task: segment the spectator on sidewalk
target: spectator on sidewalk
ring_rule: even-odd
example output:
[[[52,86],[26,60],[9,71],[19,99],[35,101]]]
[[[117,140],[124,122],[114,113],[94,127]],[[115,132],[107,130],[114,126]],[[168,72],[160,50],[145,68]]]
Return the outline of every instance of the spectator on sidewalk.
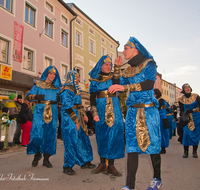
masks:
[[[9,99],[10,100],[6,101],[5,106],[6,107],[9,109],[9,119],[11,120],[15,120],[16,122],[18,121],[19,113],[18,106],[17,108],[15,101],[16,103],[17,99],[16,94],[12,93],[9,95]],[[13,143],[16,144],[21,144],[20,139],[19,140],[21,131],[20,123],[17,123],[16,125],[16,129],[14,134]],[[12,143],[8,144],[11,146],[12,146]]]

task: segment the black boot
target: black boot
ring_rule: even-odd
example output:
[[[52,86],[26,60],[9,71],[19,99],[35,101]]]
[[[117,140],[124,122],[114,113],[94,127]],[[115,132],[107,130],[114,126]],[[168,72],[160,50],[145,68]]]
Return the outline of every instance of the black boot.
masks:
[[[198,158],[197,151],[198,146],[193,146],[193,158]]]
[[[166,153],[166,149],[165,148],[161,148],[160,154],[165,154]]]
[[[51,168],[54,166],[50,163],[49,158],[51,155],[47,153],[42,154],[44,155],[43,166],[46,166],[47,168]]]
[[[35,153],[34,160],[32,162],[32,167],[36,167],[37,166],[39,161],[42,157],[41,153],[39,152],[38,151],[36,155]]]
[[[109,164],[107,169],[107,173],[111,173],[112,175],[120,177],[118,176],[122,176],[122,173],[121,173],[115,168],[114,163],[114,159],[109,159]]]
[[[187,158],[188,156],[188,151],[189,147],[188,146],[184,146],[184,153],[183,158]]]
[[[67,174],[68,175],[75,175],[76,173],[72,168],[68,167],[63,167],[63,173]]]

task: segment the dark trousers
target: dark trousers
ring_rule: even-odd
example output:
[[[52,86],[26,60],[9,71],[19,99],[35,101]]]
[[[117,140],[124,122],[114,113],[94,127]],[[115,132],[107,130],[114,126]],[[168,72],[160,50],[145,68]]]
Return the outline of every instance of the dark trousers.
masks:
[[[16,129],[13,140],[14,143],[20,143],[21,127],[21,124],[19,123],[17,123]]]

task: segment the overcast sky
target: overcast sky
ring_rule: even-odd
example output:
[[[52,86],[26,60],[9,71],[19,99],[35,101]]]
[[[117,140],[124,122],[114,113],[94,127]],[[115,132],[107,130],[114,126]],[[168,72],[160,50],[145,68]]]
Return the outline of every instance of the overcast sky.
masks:
[[[73,3],[78,7],[118,42],[120,43],[119,51],[123,51],[123,46],[128,40],[130,36],[136,37],[146,48],[153,56],[158,66],[157,71],[162,74],[162,78],[171,83],[175,83],[181,88],[183,83],[189,83],[193,89],[193,92],[200,94],[200,81],[199,83],[200,75],[200,0],[122,0],[100,0],[96,1],[92,0],[74,0],[71,2],[64,0],[67,3]]]

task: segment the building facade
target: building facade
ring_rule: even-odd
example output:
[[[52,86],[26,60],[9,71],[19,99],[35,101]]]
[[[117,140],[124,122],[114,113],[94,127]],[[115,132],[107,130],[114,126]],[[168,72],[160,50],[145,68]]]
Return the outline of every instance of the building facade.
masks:
[[[72,44],[72,67],[76,67],[78,69],[80,76],[80,84],[83,91],[82,96],[83,105],[88,106],[89,104],[89,93],[88,95],[89,87],[89,76],[88,74],[91,70],[96,64],[102,55],[108,55],[112,58],[113,64],[117,54],[117,50],[119,43],[114,39],[96,23],[78,7],[74,3],[70,3],[66,4],[77,14],[77,16],[72,24],[72,31],[73,35]]]
[[[61,79],[63,84],[65,82],[67,71],[69,71],[70,65],[70,23],[76,15],[63,1],[59,0],[5,0],[0,2],[0,17],[1,15],[0,23],[1,27],[0,34],[0,65],[1,69],[0,88],[0,100],[8,98],[9,94],[13,92],[21,95],[24,97],[27,92],[31,89],[36,80],[40,78],[42,73],[47,66],[52,65],[56,66],[60,74]]]

